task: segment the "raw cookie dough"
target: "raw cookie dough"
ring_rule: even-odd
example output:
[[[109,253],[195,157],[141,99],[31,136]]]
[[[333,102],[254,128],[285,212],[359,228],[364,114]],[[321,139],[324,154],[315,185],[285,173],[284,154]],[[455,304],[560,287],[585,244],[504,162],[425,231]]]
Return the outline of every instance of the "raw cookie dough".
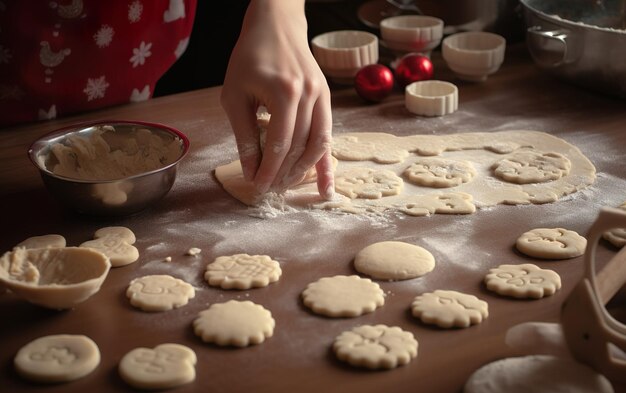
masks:
[[[390,327],[380,324],[378,325],[363,325],[344,332],[337,336],[333,344],[333,350],[338,358],[354,366],[372,369],[392,369],[408,363],[417,356],[418,343],[411,332],[405,331],[398,327]]]
[[[127,289],[126,294],[132,305],[143,310],[152,312],[169,310],[183,306],[187,304],[189,300],[195,296],[195,289],[191,285],[180,279],[175,278],[169,275],[149,275],[133,279],[130,283]]]
[[[56,234],[50,234],[48,235],[36,236],[28,238],[16,245],[15,247],[22,247],[27,249],[44,248],[57,248],[66,247],[66,240],[63,236]]]
[[[587,242],[587,240],[574,231],[561,228],[537,228],[523,234],[516,240],[516,248],[524,254],[532,257],[544,259],[567,259],[577,257],[584,254]]]
[[[573,360],[544,355],[507,358],[495,361],[484,366],[474,372],[467,381],[464,387],[463,393],[551,393],[559,392],[578,393],[613,393],[614,391],[610,382],[606,378],[589,367]]]
[[[119,364],[119,373],[123,380],[131,386],[138,389],[168,389],[195,381],[195,367],[197,360],[195,352],[191,349],[179,344],[167,343],[158,345],[154,349],[148,348],[136,348],[127,353],[121,360]]]
[[[278,262],[273,260],[268,255],[260,255],[237,254],[230,256],[220,256],[216,260],[206,266],[205,278],[210,285],[220,287],[224,289],[235,289],[244,290],[252,288],[265,287],[270,283],[275,282],[280,278],[282,271]]]
[[[488,303],[479,299],[475,296],[454,291],[448,290],[436,290],[433,292],[425,293],[416,297],[411,306],[412,314],[426,324],[433,324],[443,328],[450,328],[454,327],[463,328],[478,324],[488,317]]]
[[[246,347],[253,344],[259,344],[273,335],[275,323],[270,311],[261,306],[250,301],[241,301],[231,300],[224,303],[213,304],[208,309],[201,311],[193,323],[194,331],[197,336],[201,337],[204,342],[214,343],[221,346],[227,346]]]
[[[65,309],[70,308],[90,297],[98,291],[108,273],[111,266],[109,259],[102,253],[94,249],[73,247],[27,249],[20,247],[4,254],[0,259],[0,284],[9,289],[18,296],[32,303],[45,307],[56,309]]]
[[[340,173],[337,173],[335,179],[335,191],[352,199],[358,198],[373,199],[378,199],[387,196],[396,195],[400,193],[403,188],[403,180],[394,173],[388,170],[380,169],[373,169],[361,167],[356,167]]]
[[[17,371],[22,377],[39,382],[54,383],[71,381],[84,377],[93,371],[100,364],[100,353],[96,344],[89,338],[83,335],[51,335],[35,339],[20,349],[13,360]]]
[[[365,279],[355,275],[347,276],[338,275],[333,277],[324,277],[315,282],[308,284],[302,293],[303,303],[315,313],[331,317],[356,317],[366,313],[373,312],[375,309],[384,305],[384,293],[378,284],[373,282],[369,279]]]
[[[556,272],[546,269],[542,269],[533,264],[510,265],[504,264],[490,270],[485,277],[485,283],[488,289],[502,295],[518,298],[529,298],[538,299],[552,295],[561,288],[561,281],[560,277]]]
[[[81,244],[80,247],[85,247],[95,249],[103,253],[109,257],[111,261],[111,266],[116,267],[123,266],[135,262],[139,257],[139,253],[136,247],[132,246],[136,240],[134,233],[129,229],[125,227],[105,227],[96,231],[94,235],[94,239]]]
[[[480,133],[463,133],[444,135],[415,135],[399,137],[390,134],[365,132],[335,135],[333,139],[333,154],[340,159],[336,173],[340,174],[359,166],[374,170],[385,169],[400,177],[406,168],[428,156],[434,156],[438,159],[470,162],[477,173],[471,181],[457,185],[446,194],[442,194],[440,189],[415,185],[407,181],[398,194],[372,199],[360,197],[352,199],[338,193],[329,201],[321,199],[314,183],[302,184],[294,187],[284,193],[281,205],[291,208],[332,210],[356,214],[377,214],[389,211],[421,216],[435,213],[466,214],[474,212],[476,208],[505,204],[514,205],[551,203],[591,185],[595,180],[595,167],[576,147],[561,139],[549,134],[535,131],[512,130],[502,132]],[[515,159],[519,153],[541,155],[545,152],[560,154],[569,161],[569,171],[556,180],[525,184],[511,183],[495,176],[493,165],[506,159]],[[256,205],[258,195],[242,192],[246,185],[238,161],[215,169],[218,179],[229,193],[248,205]]]
[[[409,279],[422,276],[433,270],[435,266],[435,260],[433,256],[430,252],[419,246],[403,242],[393,241],[385,241],[372,244],[366,247],[357,253],[354,263],[355,269],[359,272],[370,276],[376,279],[401,280]]]
[[[471,181],[476,174],[476,170],[470,162],[453,160],[438,158],[423,158],[418,160],[404,170],[404,175],[414,184],[427,187],[444,188],[453,187]]]
[[[196,247],[192,247],[186,251],[185,255],[190,256],[196,256],[200,254],[202,250],[201,249]]]
[[[603,238],[609,242],[614,246],[618,248],[623,248],[626,244],[626,228],[616,228],[610,230],[603,233]],[[626,211],[626,202],[625,202],[617,208]]]
[[[512,154],[508,157],[498,162],[493,166],[496,177],[509,182],[520,184],[540,183],[557,180],[568,174],[571,168],[571,161],[566,157],[558,153],[548,152],[547,153],[535,151],[522,151]]]

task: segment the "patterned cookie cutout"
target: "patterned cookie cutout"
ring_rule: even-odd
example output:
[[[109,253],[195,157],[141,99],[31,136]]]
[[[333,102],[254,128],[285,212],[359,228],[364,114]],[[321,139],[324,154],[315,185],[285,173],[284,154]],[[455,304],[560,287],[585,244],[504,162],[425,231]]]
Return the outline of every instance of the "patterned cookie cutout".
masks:
[[[569,159],[561,154],[552,152],[523,151],[515,153],[508,157],[496,163],[493,167],[495,176],[506,181],[518,184],[540,183],[557,180],[568,174],[571,168],[571,163]]]
[[[157,346],[153,349],[147,348],[136,348],[126,354],[119,363],[119,372],[122,379],[134,388],[143,389],[166,389],[171,388],[192,382],[195,378],[195,366],[197,359],[194,351],[187,347],[179,344],[166,343]]]
[[[584,254],[587,242],[587,240],[574,231],[561,228],[536,228],[521,235],[516,242],[516,247],[520,252],[532,257],[544,259],[567,259],[577,257]]]
[[[244,290],[252,288],[265,287],[270,283],[275,282],[280,278],[282,271],[278,262],[273,260],[268,255],[259,255],[237,254],[230,256],[223,256],[219,257],[213,262],[206,266],[205,278],[209,285],[220,287],[224,289],[235,289]]]
[[[424,323],[437,325],[442,328],[453,328],[451,327],[465,328],[480,323],[488,317],[488,303],[479,299],[475,296],[454,291],[448,290],[437,290],[430,293],[425,293],[415,298],[411,306],[413,316],[418,317]]]
[[[471,181],[476,174],[476,171],[471,163],[467,161],[460,161],[441,158],[421,158],[405,169],[404,174],[410,182],[416,185],[437,188],[447,188],[457,186]]]
[[[359,198],[370,199],[379,199],[386,196],[390,196],[399,194],[403,188],[403,180],[391,171],[387,170],[364,168],[366,167],[351,168],[337,175],[335,179],[335,188],[337,192],[351,199]]]
[[[205,342],[214,343],[221,346],[245,347],[254,344],[259,344],[273,335],[275,323],[270,311],[261,306],[250,301],[241,301],[231,300],[227,302],[214,304],[200,313],[193,323],[194,332]]]
[[[363,325],[344,332],[337,336],[333,344],[333,349],[338,359],[357,367],[362,367],[370,369],[392,369],[409,363],[411,359],[417,357],[418,343],[412,333],[405,331],[398,327],[390,327],[380,324],[378,325]]]
[[[143,310],[152,312],[169,310],[183,306],[187,304],[189,300],[195,296],[195,289],[191,285],[180,279],[167,275],[149,275],[133,279],[127,289],[126,294],[132,305]]]
[[[53,383],[72,381],[83,377],[92,372],[100,364],[100,353],[96,344],[88,337],[81,335],[51,335],[38,338],[20,349],[15,357],[14,362],[17,372],[23,377],[33,381]]]
[[[106,227],[100,229],[95,232],[93,240],[82,243],[80,247],[92,248],[97,250],[109,257],[113,267],[123,266],[135,262],[139,257],[139,252],[133,245],[136,240],[134,233],[129,229],[125,227]]]
[[[384,305],[384,293],[378,284],[373,282],[369,279],[362,278],[356,275],[346,276],[339,275],[332,277],[326,277],[307,285],[306,289],[302,293],[303,303],[315,313],[331,317],[356,317],[366,313],[373,312],[375,309]]]
[[[502,295],[517,298],[526,298],[539,299],[543,297],[552,295],[561,288],[561,281],[560,277],[556,272],[546,269],[542,269],[533,264],[509,265],[505,264],[492,269],[485,277],[485,282],[488,289]]]

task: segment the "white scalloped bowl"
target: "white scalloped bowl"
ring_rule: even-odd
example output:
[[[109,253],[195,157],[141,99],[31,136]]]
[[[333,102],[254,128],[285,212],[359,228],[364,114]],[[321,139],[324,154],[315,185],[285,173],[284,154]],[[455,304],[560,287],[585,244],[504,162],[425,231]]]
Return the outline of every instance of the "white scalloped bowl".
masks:
[[[442,55],[448,66],[457,76],[461,80],[476,82],[485,81],[488,76],[496,72],[500,67],[503,62],[505,53],[506,41],[502,36],[493,33],[485,32],[465,32],[453,34],[447,37],[442,41]]]
[[[440,19],[435,17],[420,15],[401,15],[383,19],[380,23],[380,28],[383,44],[393,51],[402,52],[409,52],[428,53],[439,45],[442,39],[444,22]]]
[[[378,39],[376,35],[364,31],[348,30],[343,30],[339,31],[334,31],[322,34],[315,37],[311,40],[313,54],[321,69],[328,78],[339,83],[353,83],[353,79],[358,71],[364,66],[377,63],[379,58],[378,47]]]

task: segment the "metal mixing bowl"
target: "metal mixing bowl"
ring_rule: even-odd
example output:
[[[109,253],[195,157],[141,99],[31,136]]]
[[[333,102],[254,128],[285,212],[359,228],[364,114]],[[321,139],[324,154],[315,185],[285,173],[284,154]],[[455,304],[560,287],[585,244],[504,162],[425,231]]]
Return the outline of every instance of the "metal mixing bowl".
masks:
[[[133,214],[142,210],[164,197],[172,187],[176,177],[177,165],[189,150],[189,139],[178,130],[160,124],[124,121],[100,121],[98,122],[76,125],[57,130],[38,139],[31,146],[28,152],[30,160],[39,170],[44,183],[50,192],[65,206],[80,213],[103,216],[108,215],[116,216]],[[111,154],[120,154],[124,160],[135,160],[140,171],[116,170]],[[63,164],[72,170],[81,171],[92,165],[101,169],[97,174],[89,173],[76,173],[62,170]],[[162,156],[151,146],[164,146]],[[107,145],[92,144],[95,140],[103,141]],[[89,154],[100,151],[100,156]],[[58,149],[62,149],[65,153],[61,156]],[[110,177],[105,174],[112,170]],[[77,156],[81,156],[82,161],[77,160]]]

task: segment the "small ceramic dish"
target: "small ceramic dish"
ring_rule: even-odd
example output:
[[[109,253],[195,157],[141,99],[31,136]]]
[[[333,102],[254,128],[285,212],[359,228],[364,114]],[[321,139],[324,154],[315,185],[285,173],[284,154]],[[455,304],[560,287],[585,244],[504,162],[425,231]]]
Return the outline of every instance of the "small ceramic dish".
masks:
[[[169,192],[175,180],[177,165],[186,154],[189,148],[189,142],[186,136],[177,130],[160,124],[124,121],[101,121],[92,123],[80,124],[57,130],[40,138],[32,144],[29,150],[29,156],[32,162],[38,169],[46,187],[61,203],[71,209],[83,214],[116,216],[132,214],[142,210],[159,200]]]
[[[504,37],[493,33],[485,32],[464,32],[454,34],[447,37],[442,41],[442,55],[448,66],[457,76],[461,80],[476,82],[485,81],[488,76],[496,72],[500,67],[504,59],[506,43]]]
[[[448,82],[435,80],[430,80],[426,81],[420,81],[409,84],[405,89],[405,106],[412,113],[423,116],[441,116],[455,112],[458,108],[458,88],[453,84]]]
[[[12,251],[5,253],[0,259],[0,285],[10,290],[19,297],[30,302],[47,308],[58,309],[66,309],[71,308],[98,292],[111,267],[109,258],[100,252],[89,248],[71,247],[27,249],[18,247]]]
[[[377,36],[368,32],[352,30],[343,30],[339,31],[334,31],[322,34],[315,37],[311,40],[313,54],[324,74],[330,79],[335,82],[340,83],[352,84],[356,73],[364,66],[377,63],[379,57]]]
[[[403,15],[383,19],[380,23],[380,28],[383,44],[393,51],[401,53],[405,53],[414,52],[428,54],[439,45],[442,39],[444,22],[440,19],[435,17],[419,15]]]

